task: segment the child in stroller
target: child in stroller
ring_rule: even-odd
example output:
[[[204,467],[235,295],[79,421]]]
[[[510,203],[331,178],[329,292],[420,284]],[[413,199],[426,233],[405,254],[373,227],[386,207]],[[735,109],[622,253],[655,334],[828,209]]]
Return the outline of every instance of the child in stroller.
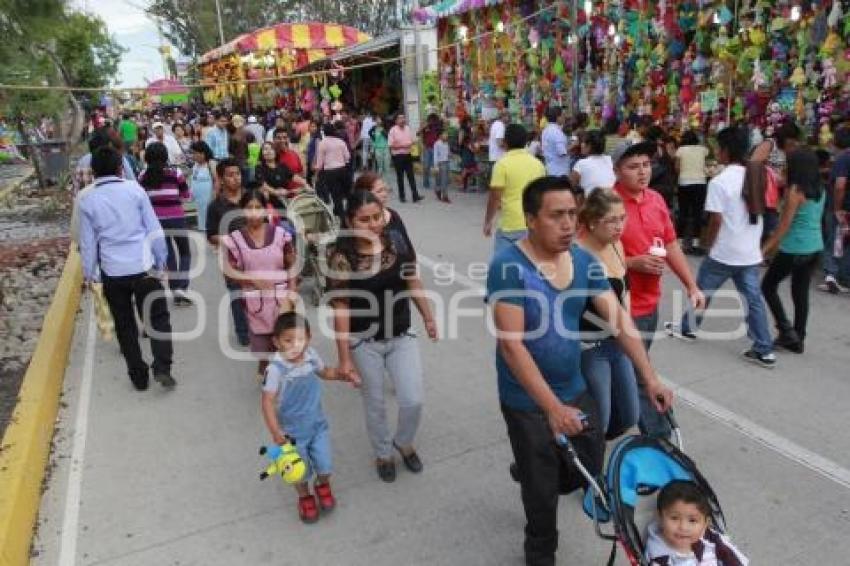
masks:
[[[701,566],[705,565],[746,566],[748,560],[733,546],[728,537],[709,526],[712,514],[709,499],[694,482],[683,480],[674,480],[666,485],[660,490],[657,501],[658,518],[648,525],[645,556],[650,565],[663,566]]]
[[[596,478],[588,472],[568,438],[562,435],[555,439],[588,483],[583,502],[584,511],[594,522],[597,536],[613,543],[607,565],[613,566],[616,559],[617,545],[621,546],[631,566],[748,566],[748,561],[729,541],[725,534],[725,519],[717,497],[694,463],[682,450],[682,434],[671,410],[664,414],[671,426],[677,445],[666,439],[640,435],[625,436],[612,450],[605,471]],[[698,527],[689,528],[690,538],[687,545],[666,527],[665,514],[684,509],[690,512],[695,504]],[[659,511],[655,521],[649,525],[648,537],[643,537],[636,518],[638,506],[642,498],[657,492],[659,498],[656,506]],[[610,522],[614,533],[604,533],[601,525]]]

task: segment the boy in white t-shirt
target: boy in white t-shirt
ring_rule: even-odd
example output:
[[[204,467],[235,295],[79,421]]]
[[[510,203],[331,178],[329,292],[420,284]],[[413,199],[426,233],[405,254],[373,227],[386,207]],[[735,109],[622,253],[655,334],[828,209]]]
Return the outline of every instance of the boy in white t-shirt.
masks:
[[[447,203],[451,202],[448,196],[450,153],[450,148],[448,142],[448,133],[444,130],[441,134],[439,139],[435,142],[433,149],[434,163],[434,167],[436,175],[436,193],[438,200]]]
[[[708,309],[713,293],[731,278],[746,307],[748,334],[753,341],[752,347],[741,354],[745,359],[766,368],[775,368],[776,360],[760,285],[760,267],[763,260],[760,243],[763,225],[760,211],[750,211],[743,195],[743,188],[749,138],[745,129],[730,127],[717,134],[720,161],[728,166],[709,183],[705,209],[710,215],[707,239],[710,247],[708,256],[701,265],[697,277],[697,286],[705,292]],[[687,341],[694,341],[697,337],[695,332],[702,320],[701,314],[692,319],[693,312],[686,312],[679,326],[671,322],[664,323],[668,334]]]

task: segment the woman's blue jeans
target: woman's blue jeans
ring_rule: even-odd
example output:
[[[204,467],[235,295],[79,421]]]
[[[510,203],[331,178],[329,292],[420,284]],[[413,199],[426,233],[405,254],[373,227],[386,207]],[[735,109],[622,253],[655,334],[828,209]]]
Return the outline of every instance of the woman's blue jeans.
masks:
[[[592,347],[583,351],[581,357],[582,371],[591,394],[598,404],[601,425],[608,439],[617,438],[638,422],[640,411],[637,382],[635,372],[631,362],[613,338],[608,338],[598,342]]]

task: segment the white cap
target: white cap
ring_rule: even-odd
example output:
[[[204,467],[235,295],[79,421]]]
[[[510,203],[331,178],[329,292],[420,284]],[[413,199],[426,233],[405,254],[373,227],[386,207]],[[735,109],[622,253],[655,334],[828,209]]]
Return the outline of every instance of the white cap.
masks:
[[[165,127],[161,121],[157,121],[152,124],[152,129],[161,128]]]
[[[252,115],[250,117],[249,115],[247,122],[253,124],[257,123],[257,117]]]

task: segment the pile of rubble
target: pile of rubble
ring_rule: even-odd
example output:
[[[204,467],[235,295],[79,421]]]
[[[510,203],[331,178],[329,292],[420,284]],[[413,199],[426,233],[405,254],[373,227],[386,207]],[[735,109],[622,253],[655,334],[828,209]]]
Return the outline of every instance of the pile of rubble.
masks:
[[[69,192],[57,188],[40,192],[32,179],[26,179],[11,191],[6,191],[6,199],[0,206],[0,434],[14,407],[22,378],[38,339],[44,316],[50,304],[69,249],[68,228],[71,200]]]

